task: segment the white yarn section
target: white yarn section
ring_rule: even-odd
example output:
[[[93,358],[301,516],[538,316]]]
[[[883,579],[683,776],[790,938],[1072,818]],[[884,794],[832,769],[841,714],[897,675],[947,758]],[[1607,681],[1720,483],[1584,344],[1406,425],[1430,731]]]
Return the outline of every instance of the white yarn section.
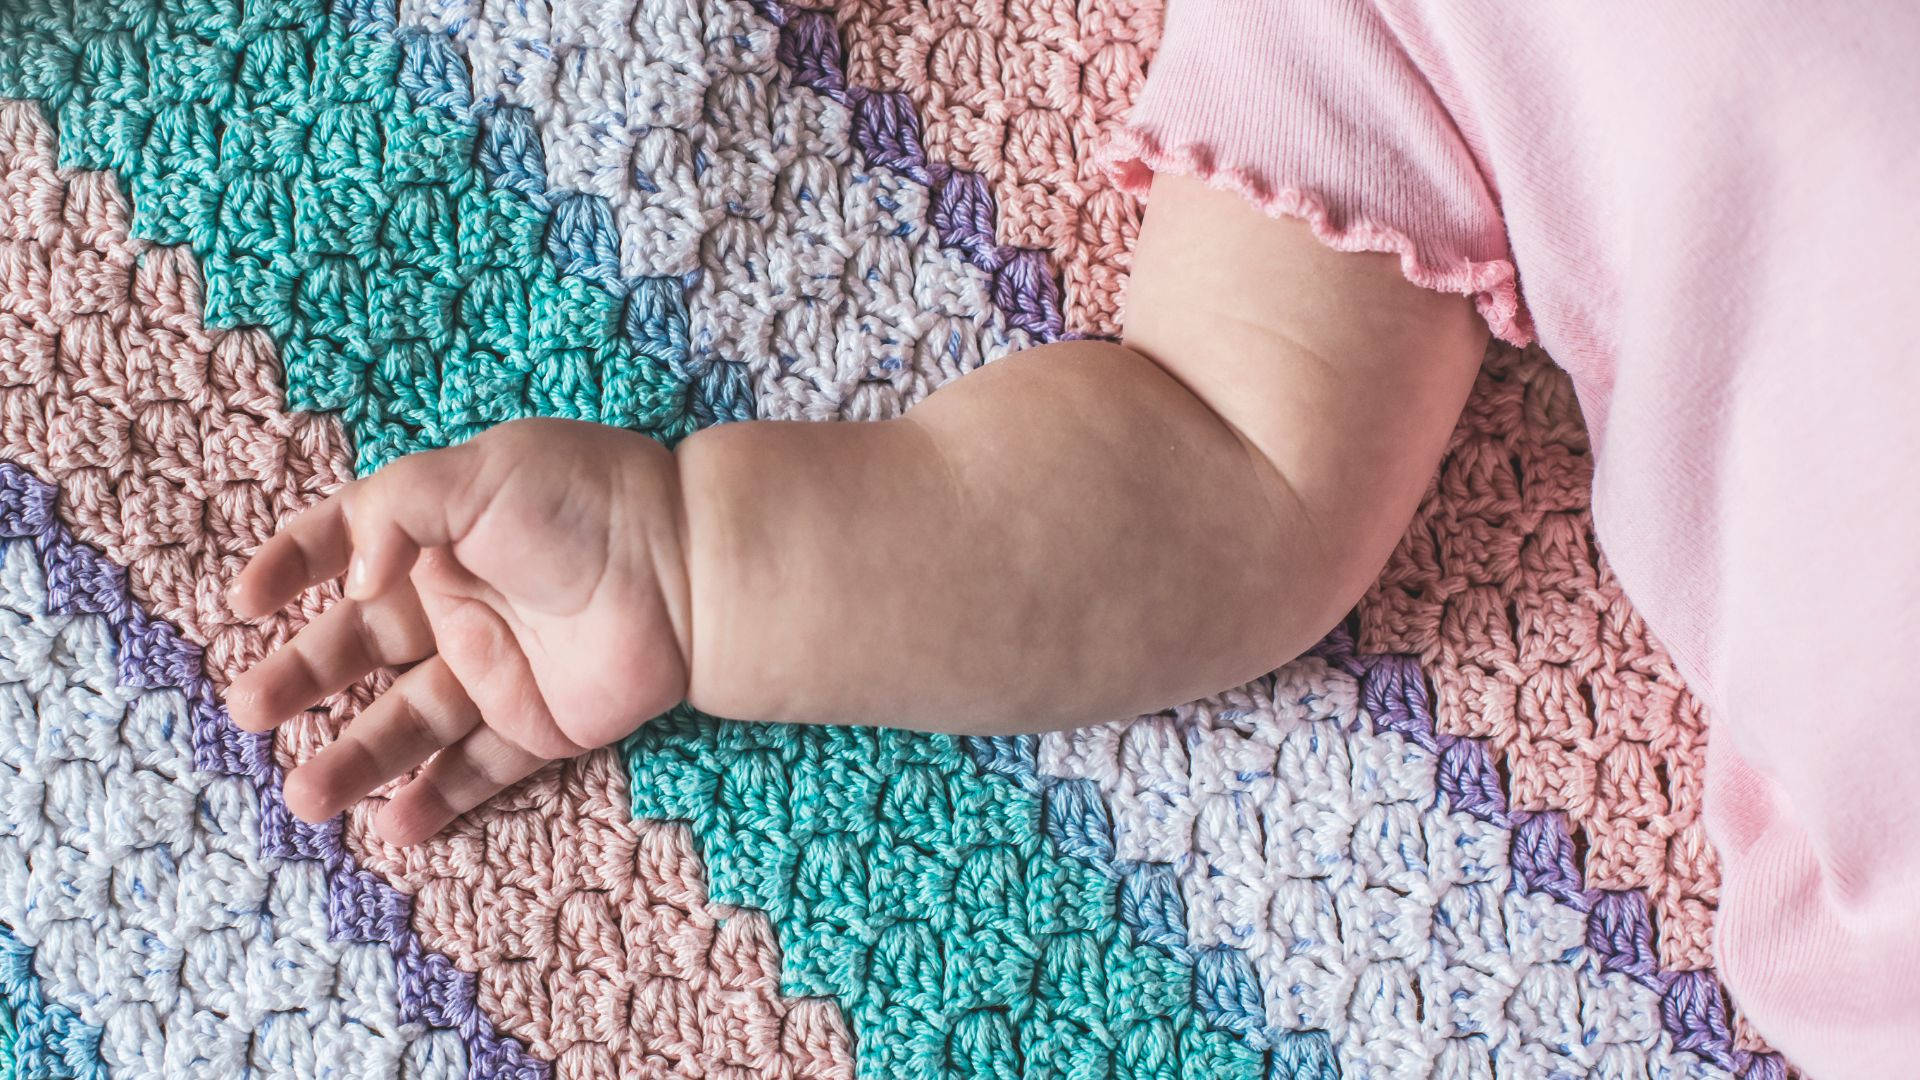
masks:
[[[1284,668],[1276,678],[1161,715],[1041,738],[1037,766],[1042,776],[1093,780],[1112,814],[1118,859],[1171,865],[1179,879],[1192,947],[1231,946],[1246,951],[1260,976],[1269,1024],[1288,1031],[1328,1030],[1347,1078],[1720,1078],[1729,1074],[1674,1045],[1662,1026],[1658,995],[1622,974],[1602,972],[1585,945],[1585,915],[1543,894],[1523,895],[1509,890],[1508,830],[1444,808],[1436,787],[1436,756],[1394,733],[1373,733],[1351,677],[1311,657]]]
[[[43,574],[29,542],[15,540],[0,557],[0,919],[33,951],[34,969],[48,995],[103,1031],[100,1054],[113,1076],[228,1079],[244,1076],[333,1078],[465,1076],[467,1056],[456,1033],[402,1023],[397,1015],[395,962],[384,946],[329,941],[326,884],[320,864],[261,857],[256,795],[244,780],[195,772],[188,701],[179,691],[135,691],[118,685],[114,632],[104,617],[48,615]]]
[[[913,179],[856,161],[849,107],[788,80],[777,57],[778,29],[743,0],[401,0],[400,25],[449,33],[468,55],[476,103],[525,107],[540,127],[550,190],[603,196],[614,210],[624,277],[693,277],[687,294],[692,349],[749,366],[762,419],[878,419],[895,415],[947,380],[1030,343],[1025,332],[1009,328],[992,301],[988,275],[942,246],[927,219],[928,190]]]

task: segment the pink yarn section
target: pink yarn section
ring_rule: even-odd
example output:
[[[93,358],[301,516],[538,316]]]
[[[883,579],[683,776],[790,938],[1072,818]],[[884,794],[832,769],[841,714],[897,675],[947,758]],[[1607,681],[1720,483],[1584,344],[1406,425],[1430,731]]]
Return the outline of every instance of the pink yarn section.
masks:
[[[416,926],[435,928],[450,959],[479,977],[480,998],[498,1015],[550,1018],[526,1031],[535,1052],[554,1059],[559,1077],[727,1077],[736,1080],[851,1079],[852,1053],[839,1008],[831,1000],[783,998],[779,992],[779,951],[765,915],[709,903],[704,868],[684,826],[633,820],[624,764],[613,751],[600,751],[546,772],[464,819],[431,844],[403,850],[384,843],[370,829],[376,803],[367,800],[348,813],[348,842],[368,866],[414,889]],[[295,757],[323,741],[317,724],[309,726]]]
[[[261,331],[211,332],[200,323],[200,279],[192,256],[183,249],[153,248],[129,237],[127,204],[107,173],[57,171],[52,131],[35,105],[0,101],[0,435],[7,457],[61,488],[60,514],[77,535],[128,569],[136,599],[204,647],[208,672],[222,682],[324,606],[335,594],[325,588],[301,600],[296,611],[251,626],[228,617],[218,590],[286,514],[350,478],[345,437],[332,419],[283,414],[273,344]]]
[[[907,94],[921,119],[928,159],[980,174],[988,180],[998,205],[997,240],[1005,246],[1046,250],[1063,279],[1064,322],[1069,333],[1118,335],[1126,274],[1142,211],[1138,199],[1116,188],[1093,160],[1093,150],[1116,128],[1144,81],[1145,67],[1159,41],[1160,0],[1092,0],[1014,4],[925,0],[804,0],[795,6],[832,10],[846,44],[847,81],[856,86]]]
[[[1629,603],[1595,547],[1589,510],[1592,458],[1571,383],[1542,353],[1495,347],[1433,487],[1384,574],[1359,607],[1361,648],[1416,654],[1435,685],[1438,727],[1448,733],[1489,739],[1504,764],[1514,809],[1564,812],[1584,853],[1585,884],[1595,889],[1645,889],[1654,905],[1661,963],[1675,970],[1707,969],[1719,874],[1700,819],[1706,738],[1703,710]]]
[[[317,589],[289,613],[256,626],[233,621],[219,591],[257,544],[293,514],[352,477],[347,439],[335,417],[286,414],[276,350],[263,331],[209,331],[201,322],[201,280],[190,252],[147,245],[129,236],[129,207],[109,174],[57,170],[53,133],[36,105],[0,101],[0,454],[60,487],[59,514],[71,530],[126,568],[134,597],[204,648],[208,674],[220,688],[337,597],[335,587]],[[559,1077],[622,1075],[850,1078],[852,1053],[838,1009],[830,1002],[780,996],[778,950],[764,916],[711,904],[690,840],[681,828],[631,819],[624,768],[609,750],[552,771],[464,820],[452,834],[404,853],[378,843],[366,832],[372,801],[350,813],[346,839],[362,863],[415,895],[414,926],[424,943],[478,976],[480,1004],[501,1028],[556,1062]],[[370,697],[363,685],[285,727],[276,748],[284,763],[307,759]]]
[[[1538,350],[1494,344],[1432,487],[1385,571],[1359,606],[1359,645],[1364,651],[1414,653],[1433,684],[1438,731],[1490,741],[1515,810],[1565,814],[1588,889],[1644,890],[1651,903],[1661,966],[1678,972],[1709,969],[1720,873],[1702,818],[1707,719],[1666,653],[1650,635],[1595,546],[1590,509],[1593,458],[1570,378]],[[1759,1053],[1771,1049],[1735,1010],[1736,1046]]]

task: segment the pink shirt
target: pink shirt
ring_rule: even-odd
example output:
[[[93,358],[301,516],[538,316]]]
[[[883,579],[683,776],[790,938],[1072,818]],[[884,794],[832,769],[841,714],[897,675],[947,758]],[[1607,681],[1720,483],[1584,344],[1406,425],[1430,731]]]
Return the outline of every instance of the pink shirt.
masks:
[[[1496,334],[1519,344],[1536,337],[1573,378],[1596,445],[1595,529],[1623,585],[1710,710],[1707,820],[1722,857],[1718,960],[1739,1004],[1764,1035],[1816,1078],[1920,1076],[1920,512],[1920,4],[1759,0],[1682,3],[1562,0],[1172,0],[1162,49],[1114,155],[1119,178],[1138,190],[1153,169],[1194,173],[1245,193],[1273,212],[1308,218],[1336,248],[1397,251],[1412,281],[1473,296]]]

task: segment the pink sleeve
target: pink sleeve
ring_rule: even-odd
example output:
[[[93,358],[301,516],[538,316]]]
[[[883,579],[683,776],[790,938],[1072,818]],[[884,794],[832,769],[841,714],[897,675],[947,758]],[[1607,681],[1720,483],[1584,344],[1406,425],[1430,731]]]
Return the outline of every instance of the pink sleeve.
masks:
[[[1268,212],[1304,219],[1331,248],[1398,253],[1407,279],[1425,287],[1472,297],[1495,335],[1514,344],[1528,344],[1534,333],[1521,303],[1500,210],[1458,128],[1386,20],[1369,0],[1171,0],[1163,40],[1140,98],[1101,157],[1121,188],[1144,195],[1153,172],[1179,172],[1240,193]]]

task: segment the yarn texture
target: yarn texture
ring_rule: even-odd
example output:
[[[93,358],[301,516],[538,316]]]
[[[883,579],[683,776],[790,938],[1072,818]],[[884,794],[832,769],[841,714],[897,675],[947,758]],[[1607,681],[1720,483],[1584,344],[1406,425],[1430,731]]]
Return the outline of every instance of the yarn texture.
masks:
[[[34,264],[112,251],[132,271],[131,286],[61,310],[24,300],[15,306],[20,346],[46,366],[10,374],[9,456],[68,491],[55,508],[73,534],[123,562],[130,593],[204,648],[206,674],[219,688],[292,630],[288,619],[270,620],[266,629],[230,620],[216,589],[270,530],[351,474],[344,435],[334,417],[285,414],[270,340],[254,331],[206,331],[201,323],[197,268],[180,249],[159,249],[128,239],[125,206],[108,176],[56,171],[51,133],[32,107],[0,104],[0,177],[36,217],[0,217],[23,241],[10,249]],[[549,994],[549,983],[571,984],[604,953],[553,931],[563,912],[599,934],[604,915],[617,913],[623,963],[705,984],[689,1002],[714,1009],[723,971],[731,989],[771,988],[777,957],[742,924],[727,936],[727,966],[689,966],[680,958],[704,952],[724,914],[697,906],[702,891],[682,833],[633,821],[611,752],[571,766],[568,777],[543,777],[521,795],[547,812],[489,817],[486,829],[461,829],[424,850],[400,851],[368,841],[369,806],[347,820],[346,843],[369,867],[415,895],[413,924],[427,947],[442,950],[478,983],[467,995],[542,1055],[600,1076],[635,1042],[594,1035],[594,994]],[[363,687],[290,724],[279,738],[278,761],[290,766],[320,748],[373,688]],[[817,1007],[811,1021],[796,1021],[794,1039],[833,1061],[839,1020]],[[125,427],[136,414],[146,426],[167,422],[164,452],[134,452]],[[761,1021],[762,992],[730,995],[730,1021]],[[178,509],[157,522],[142,493],[167,492]],[[338,591],[329,587],[307,601],[293,619],[315,615]],[[472,935],[476,910],[501,924],[499,933]],[[835,1075],[831,1066],[802,1063],[797,1075]],[[59,335],[62,323],[90,327],[86,336]],[[495,861],[521,870],[501,882]],[[554,860],[551,830],[559,830],[563,856]],[[199,527],[167,529],[166,519]]]
[[[45,1077],[54,1080],[92,1080],[105,1074],[97,1053],[99,1030],[80,1021],[68,1007],[45,999],[34,971],[32,952],[9,931],[0,927],[0,1077],[11,1080],[23,1077]]]
[[[1496,347],[1421,515],[1355,618],[1312,654],[1252,684],[1167,713],[1042,738],[958,739],[879,729],[758,727],[674,711],[625,743],[546,771],[419,848],[393,849],[370,830],[377,796],[318,829],[288,816],[278,786],[385,685],[377,676],[262,739],[233,729],[219,701],[228,684],[338,595],[324,587],[260,626],[233,622],[218,593],[254,547],[293,514],[358,473],[522,415],[570,416],[634,427],[669,442],[705,425],[752,418],[853,421],[892,417],[948,380],[1032,343],[1116,331],[1139,208],[1094,162],[1150,65],[1160,17],[1152,2],[1024,3],[551,0],[119,0],[101,6],[18,0],[0,8],[0,371],[0,1076],[1127,1077],[1781,1077],[1787,1067],[1742,1028],[1708,966],[1716,871],[1698,823],[1703,718],[1591,547],[1587,445],[1566,383],[1539,354]]]

